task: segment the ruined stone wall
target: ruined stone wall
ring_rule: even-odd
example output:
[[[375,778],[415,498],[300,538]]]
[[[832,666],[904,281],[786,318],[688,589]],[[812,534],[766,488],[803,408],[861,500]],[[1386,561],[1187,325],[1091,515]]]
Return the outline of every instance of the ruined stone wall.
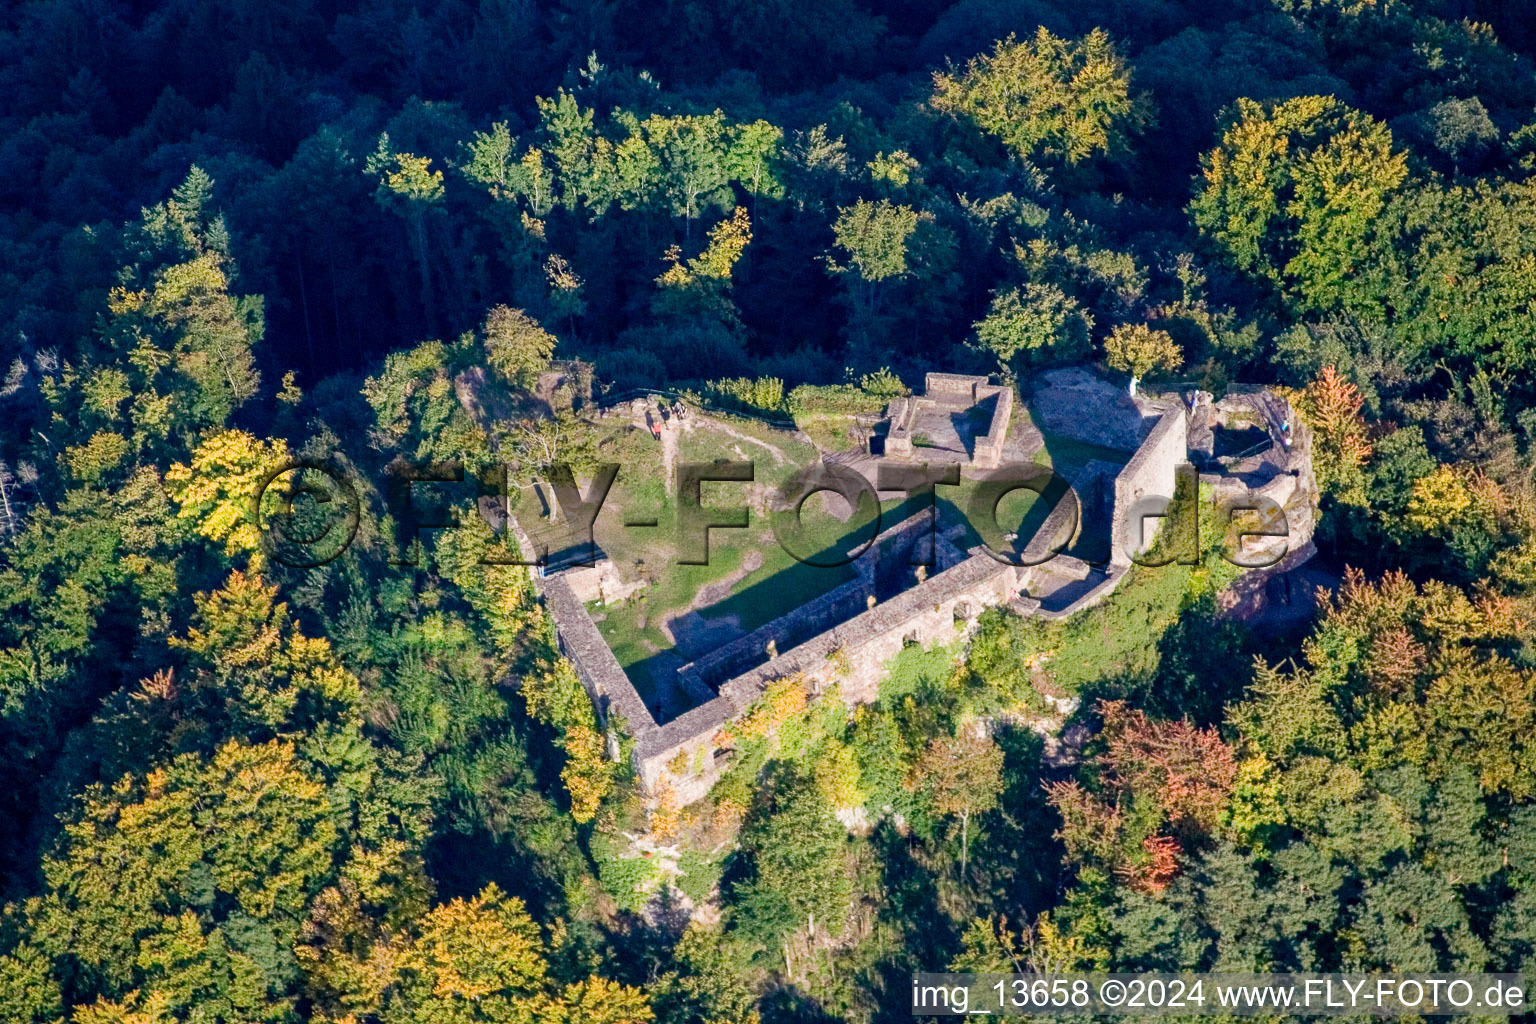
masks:
[[[678,671],[687,685],[702,685],[712,689],[768,660],[767,649],[771,640],[776,650],[782,653],[866,611],[869,598],[877,593],[877,577],[913,560],[916,553],[930,557],[935,564],[929,571],[936,574],[963,561],[965,556],[945,537],[935,531],[931,511],[924,510],[881,532],[854,563],[858,576],[794,610],[695,660]],[[929,552],[927,541],[931,540],[935,549]]]
[[[777,650],[786,650],[825,630],[833,623],[845,620],[865,610],[868,597],[874,593],[871,579],[861,576],[833,589],[796,609],[705,655],[679,669],[679,674],[695,680],[713,690],[727,680],[766,660],[768,644],[772,642]]]
[[[557,575],[540,580],[540,588],[556,628],[559,650],[573,664],[601,719],[606,722],[615,712],[622,716],[631,731],[638,735],[641,730],[655,727],[654,719],[581,601],[563,576]]]
[[[987,392],[996,392],[997,400],[986,436],[977,438],[974,443],[973,463],[979,468],[997,468],[1001,463],[1003,446],[1006,440],[1013,410],[1014,394],[1012,387],[987,388],[977,387],[978,401]]]
[[[683,777],[672,774],[679,798],[684,803],[706,794],[729,759],[715,741],[722,725],[747,712],[776,680],[800,676],[813,699],[836,684],[850,704],[873,702],[886,665],[909,642],[926,646],[956,640],[971,628],[983,608],[1008,602],[1017,595],[1018,570],[980,552],[882,604],[838,624],[721,685],[720,697],[637,739],[634,765],[643,785],[650,789],[670,765],[687,770]]]
[[[724,726],[748,712],[776,680],[800,678],[812,699],[836,684],[851,704],[875,700],[887,663],[907,644],[948,643],[966,635],[984,607],[1009,604],[1033,614],[1046,614],[1038,601],[1019,598],[1020,584],[1045,571],[1087,580],[1091,568],[1063,555],[1035,569],[1021,569],[996,561],[978,549],[963,557],[941,536],[937,572],[870,609],[865,603],[875,588],[880,565],[906,559],[928,526],[925,512],[885,530],[856,564],[859,577],[684,668],[694,684],[718,684],[718,695],[663,725],[654,720],[593,622],[573,584],[558,574],[540,582],[547,605],[555,621],[561,650],[571,660],[604,720],[621,714],[634,740],[633,763],[643,789],[652,793],[665,772],[670,777],[678,800],[685,805],[706,795],[731,760]],[[1133,507],[1146,496],[1172,497],[1178,466],[1187,460],[1186,414],[1182,404],[1165,408],[1123,468],[1114,475],[1111,566],[1103,579],[1055,615],[1070,614],[1105,598],[1124,575],[1129,560],[1126,542],[1138,532],[1130,520]],[[1299,430],[1295,447],[1276,475],[1254,484],[1283,505],[1303,503],[1312,490],[1307,434]],[[1025,550],[1035,555],[1067,538],[1071,512],[1064,501],[1047,519]],[[976,392],[978,378],[929,374],[929,391]],[[1003,406],[1013,395],[1000,389],[999,410],[994,413],[994,432],[1008,421]],[[1074,482],[1084,486],[1109,467],[1095,467]],[[766,658],[768,640],[774,640],[778,656]]]
[[[925,393],[930,395],[937,394],[946,394],[959,395],[974,398],[977,386],[988,386],[988,379],[983,376],[930,372],[925,375]]]
[[[800,675],[815,696],[836,683],[852,703],[875,700],[884,665],[908,643],[927,645],[954,640],[968,630],[982,609],[1017,597],[1017,570],[978,552],[961,559],[946,538],[938,537],[940,565],[951,566],[874,608],[867,608],[874,572],[861,572],[859,577],[736,642],[740,651],[719,651],[710,666],[723,674],[737,656],[762,654],[769,636],[787,638],[780,655],[744,670],[720,685],[718,696],[664,724],[657,723],[612,652],[565,573],[541,579],[540,588],[555,625],[560,651],[570,660],[605,724],[619,714],[634,741],[633,764],[644,790],[653,792],[664,771],[671,776],[678,800],[684,805],[705,795],[730,759],[720,742],[721,726],[747,712],[774,680]],[[920,513],[882,532],[865,556],[869,559],[906,559],[927,528],[927,513]],[[700,662],[686,668],[697,677]]]
[[[661,726],[655,726],[634,735],[633,766],[643,792],[653,793],[664,771],[669,773],[679,805],[684,806],[705,796],[728,764],[729,758],[721,749],[720,734],[722,727],[744,710],[722,695]]]
[[[885,454],[892,456],[911,456],[913,449],[912,425],[919,405],[924,399],[909,397],[894,399],[890,405],[888,416],[890,423],[889,429],[885,442]]]
[[[869,572],[684,669],[704,683],[737,673],[719,684],[718,696],[662,725],[653,719],[569,583],[558,576],[542,581],[546,602],[556,622],[561,650],[571,659],[604,719],[620,713],[634,739],[634,767],[644,790],[653,791],[665,771],[672,780],[678,801],[685,804],[705,796],[730,760],[721,727],[749,711],[776,679],[800,677],[813,698],[836,684],[851,703],[874,701],[887,663],[908,644],[950,643],[966,634],[983,608],[1016,601],[1025,571],[977,552],[873,607],[861,609],[869,594],[873,574]],[[1184,414],[1182,406],[1165,413],[1115,481],[1115,529],[1122,530],[1131,505],[1146,495],[1172,496],[1175,467],[1185,459]],[[866,558],[904,558],[927,524],[922,513],[883,532]],[[1053,513],[1030,546],[1050,542],[1063,525]],[[738,667],[764,656],[769,638],[779,644],[779,654],[736,673]]]
[[[600,558],[592,566],[572,568],[561,573],[561,578],[567,582],[577,599],[583,603],[601,602],[606,604],[624,600],[645,585],[641,580],[625,584],[611,558]]]
[[[1141,534],[1141,524],[1132,521],[1132,509],[1143,497],[1154,496],[1171,499],[1174,495],[1176,467],[1187,461],[1186,432],[1186,412],[1180,403],[1165,411],[1116,478],[1111,538],[1111,565],[1122,568],[1130,564],[1130,548]],[[1154,533],[1158,520],[1146,520],[1146,530],[1149,537]]]

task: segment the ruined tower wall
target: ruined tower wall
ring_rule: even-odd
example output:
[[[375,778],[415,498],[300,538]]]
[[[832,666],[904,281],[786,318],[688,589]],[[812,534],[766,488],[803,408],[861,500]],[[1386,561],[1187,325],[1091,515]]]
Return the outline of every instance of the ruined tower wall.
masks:
[[[1133,508],[1143,497],[1154,496],[1171,499],[1174,495],[1176,467],[1187,461],[1186,430],[1186,413],[1181,403],[1165,412],[1116,478],[1111,540],[1111,565],[1122,568],[1130,565],[1130,548],[1140,534],[1141,525],[1133,520]],[[1148,537],[1155,531],[1158,519],[1145,520]]]

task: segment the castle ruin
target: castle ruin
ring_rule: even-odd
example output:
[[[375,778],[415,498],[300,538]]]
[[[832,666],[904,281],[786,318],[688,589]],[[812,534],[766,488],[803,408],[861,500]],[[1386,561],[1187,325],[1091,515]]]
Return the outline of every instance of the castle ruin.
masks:
[[[1029,539],[1018,538],[1025,566],[1002,561],[980,546],[962,552],[955,543],[962,530],[936,531],[927,510],[880,532],[853,563],[856,578],[678,668],[678,684],[699,703],[666,722],[657,721],[609,647],[585,604],[620,586],[610,564],[555,572],[537,581],[565,653],[606,723],[621,722],[634,741],[633,763],[642,787],[651,792],[666,771],[682,804],[704,797],[731,759],[727,724],[748,713],[775,681],[796,677],[813,697],[836,684],[849,702],[873,702],[887,663],[906,645],[951,642],[969,633],[983,609],[1004,604],[1019,614],[1061,618],[1108,598],[1130,569],[1130,551],[1117,540],[1144,526],[1130,521],[1148,497],[1172,497],[1177,470],[1195,455],[1203,467],[1202,481],[1224,487],[1257,483],[1292,516],[1292,561],[1310,552],[1312,474],[1302,446],[1292,444],[1290,408],[1270,393],[1211,404],[1208,397],[1132,398],[1083,369],[1048,372],[1037,383],[1033,404],[1041,429],[1127,456],[1122,463],[1112,457],[1087,461],[1070,481],[1079,501],[1059,501]],[[1027,423],[1012,431],[1015,390],[980,377],[929,373],[925,396],[897,399],[888,408],[883,450],[841,460],[874,481],[879,462],[959,462],[966,471],[985,471],[1039,447],[1041,431]],[[1257,470],[1223,463],[1205,439],[1222,416],[1251,420],[1278,452]],[[1095,514],[1109,518],[1110,557],[1098,565],[1062,552]],[[915,561],[932,569],[913,572]]]

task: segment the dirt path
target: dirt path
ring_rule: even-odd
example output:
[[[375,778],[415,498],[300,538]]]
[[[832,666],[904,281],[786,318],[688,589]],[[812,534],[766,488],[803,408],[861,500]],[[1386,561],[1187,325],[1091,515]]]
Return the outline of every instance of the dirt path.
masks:
[[[772,444],[739,431],[718,420],[712,419],[704,419],[702,423],[712,430],[717,430],[740,441],[756,445],[765,449],[771,454],[777,463],[786,463],[789,459],[782,450]]]
[[[666,495],[670,498],[676,498],[676,467],[678,451],[678,436],[681,429],[674,418],[663,425],[661,435],[664,485]]]

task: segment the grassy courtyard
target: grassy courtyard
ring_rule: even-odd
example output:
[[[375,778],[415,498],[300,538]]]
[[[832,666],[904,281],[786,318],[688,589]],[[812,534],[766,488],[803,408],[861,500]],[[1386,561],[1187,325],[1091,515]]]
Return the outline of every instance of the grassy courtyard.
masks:
[[[675,434],[664,443],[624,421],[607,421],[599,445],[599,461],[619,463],[619,474],[594,526],[594,540],[626,582],[644,582],[644,587],[625,600],[590,607],[599,628],[638,689],[648,701],[668,693],[678,666],[785,614],[855,577],[855,569],[837,557],[865,544],[876,531],[874,504],[867,496],[853,516],[841,520],[830,507],[848,511],[841,501],[812,497],[801,506],[800,531],[792,545],[803,561],[779,543],[769,511],[778,490],[798,471],[819,461],[817,448],[792,434],[743,419],[715,420]],[[753,482],[704,482],[700,497],[705,508],[750,508],[748,527],[709,530],[709,564],[682,565],[677,504],[667,485],[668,472],[679,462],[751,461],[755,468]],[[936,489],[940,532],[961,525],[955,541],[965,551],[982,541],[970,521],[970,503],[978,482],[964,477],[961,485]],[[1034,493],[1022,489],[1005,496],[998,505],[997,518],[1003,532],[1028,538],[1047,510]],[[896,498],[881,503],[878,529],[892,526],[921,510],[920,500]],[[1050,464],[1043,452],[1036,463]]]

